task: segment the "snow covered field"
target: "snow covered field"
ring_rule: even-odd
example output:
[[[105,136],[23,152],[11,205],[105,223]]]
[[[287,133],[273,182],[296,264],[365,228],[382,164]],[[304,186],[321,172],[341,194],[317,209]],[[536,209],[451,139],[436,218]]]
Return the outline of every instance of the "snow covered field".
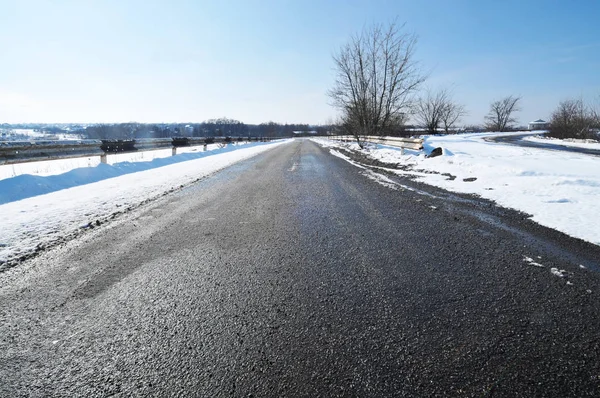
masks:
[[[399,149],[377,145],[368,149],[368,155],[383,162],[401,166],[400,170],[392,170],[397,174],[410,176],[418,181],[451,191],[478,195],[494,201],[502,206],[519,210],[531,215],[532,219],[540,224],[563,232],[569,235],[600,245],[600,157],[574,153],[513,146],[500,143],[487,142],[483,139],[499,133],[479,133],[444,136],[426,136],[424,146],[427,153],[436,147],[443,147],[443,156],[426,159],[423,153],[407,150],[402,156]],[[335,147],[346,146],[357,149],[357,144],[344,144],[323,139],[314,140],[336,152]]]
[[[70,140],[83,139],[83,136],[80,134],[76,134],[58,133],[58,134],[36,131],[33,129],[0,129],[0,139],[4,141],[39,140],[39,139],[52,140]]]
[[[282,140],[270,143],[254,143],[243,145],[231,145],[205,152],[192,152],[145,161],[103,164],[75,169],[63,174],[56,174],[50,170],[46,170],[47,176],[22,175],[10,178],[0,179],[0,242],[0,266],[10,260],[35,252],[38,247],[43,247],[61,240],[65,236],[76,234],[83,228],[88,228],[110,219],[114,214],[136,206],[150,199],[156,198],[173,189],[195,181],[241,160],[247,159],[289,141]]]

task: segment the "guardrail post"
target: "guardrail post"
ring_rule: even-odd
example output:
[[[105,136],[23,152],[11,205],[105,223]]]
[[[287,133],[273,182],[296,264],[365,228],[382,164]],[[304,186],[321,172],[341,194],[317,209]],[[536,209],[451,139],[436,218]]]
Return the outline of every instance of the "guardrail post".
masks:
[[[100,160],[102,164],[107,164],[107,155],[108,154],[104,153],[100,155]]]
[[[172,156],[175,156],[177,153],[177,147],[173,146],[175,147],[172,147]]]

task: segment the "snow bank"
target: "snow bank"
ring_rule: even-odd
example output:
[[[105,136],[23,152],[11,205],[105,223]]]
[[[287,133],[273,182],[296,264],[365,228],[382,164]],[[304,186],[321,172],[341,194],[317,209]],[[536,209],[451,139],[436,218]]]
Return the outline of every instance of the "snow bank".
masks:
[[[79,168],[95,167],[100,164],[100,156],[89,156],[87,157],[82,157],[63,159],[28,162],[5,165],[0,165],[0,180],[27,174],[39,176],[45,176],[61,174]],[[172,157],[172,149],[162,149],[125,153],[107,154],[107,164],[113,164],[125,162],[145,162],[160,158]],[[203,146],[177,147],[177,154],[185,153],[202,152]],[[212,151],[216,150],[220,148],[218,144],[211,144],[207,146],[207,150]],[[234,143],[233,145],[245,145],[247,144]]]
[[[16,173],[15,177],[3,178],[0,172],[0,205],[11,202],[64,189],[91,183],[127,174],[143,171],[213,155],[234,151],[240,147],[232,144],[222,148],[215,144],[210,146],[208,151],[204,152],[201,147],[178,148],[178,152],[182,155],[172,156],[172,148],[150,151],[107,155],[107,164],[101,164],[99,157],[56,160],[0,166],[0,171],[13,169],[21,167],[20,171],[29,170],[27,174]],[[252,146],[258,144],[245,144]]]

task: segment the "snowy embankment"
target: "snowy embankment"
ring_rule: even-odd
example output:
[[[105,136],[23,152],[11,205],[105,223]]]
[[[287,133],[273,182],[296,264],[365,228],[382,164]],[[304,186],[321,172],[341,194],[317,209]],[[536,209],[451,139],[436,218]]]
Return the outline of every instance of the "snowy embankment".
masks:
[[[600,212],[598,204],[600,197],[600,157],[573,153],[514,146],[500,143],[487,142],[483,139],[497,134],[491,133],[481,133],[445,136],[425,136],[425,152],[429,153],[433,148],[442,147],[444,155],[427,159],[423,153],[407,150],[402,156],[399,149],[374,144],[366,152],[370,157],[395,166],[390,168],[395,174],[409,176],[417,181],[436,186],[451,191],[478,195],[494,201],[500,205],[530,214],[532,219],[540,224],[563,232],[571,236],[600,245]],[[322,145],[330,147],[334,152],[336,147],[349,145],[353,150],[358,148],[356,144],[343,144],[322,139],[314,139]]]
[[[251,157],[289,141],[282,140],[271,143],[255,143],[238,146],[230,145],[225,148],[215,148],[211,151],[190,153],[144,161],[103,164],[75,169],[63,174],[43,176],[21,175],[0,180],[0,228],[0,269],[11,261],[34,253],[41,248],[51,245],[86,228],[93,228],[119,213],[187,184],[191,183],[237,162]],[[53,174],[50,166],[45,165],[45,174]],[[57,163],[57,167],[65,166]]]

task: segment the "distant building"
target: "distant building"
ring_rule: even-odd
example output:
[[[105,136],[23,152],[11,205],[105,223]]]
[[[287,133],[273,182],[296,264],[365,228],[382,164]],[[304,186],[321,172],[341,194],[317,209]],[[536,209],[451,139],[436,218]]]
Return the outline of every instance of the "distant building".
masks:
[[[539,119],[532,122],[529,122],[528,126],[528,130],[547,130],[549,127],[549,123],[541,119]]]

